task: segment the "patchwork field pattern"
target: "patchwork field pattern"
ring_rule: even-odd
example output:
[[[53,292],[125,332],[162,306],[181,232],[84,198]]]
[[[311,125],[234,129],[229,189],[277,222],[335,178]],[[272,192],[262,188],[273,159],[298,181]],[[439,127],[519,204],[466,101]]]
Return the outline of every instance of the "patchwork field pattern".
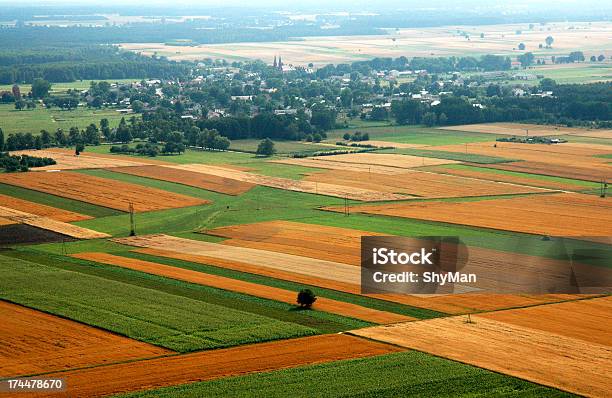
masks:
[[[612,383],[607,367],[612,360],[612,341],[609,330],[601,331],[610,314],[610,300],[606,298],[574,303],[565,303],[472,316],[472,322],[466,322],[466,317],[452,317],[362,329],[351,332],[357,335],[426,352],[575,393],[588,396],[607,396]],[[594,315],[588,312],[595,308]],[[595,300],[595,304],[586,303]]]
[[[133,203],[134,211],[140,212],[198,205],[209,203],[204,200],[138,185],[66,171],[67,172],[37,173],[17,173],[0,175],[0,182],[98,205],[127,212],[130,203]]]
[[[54,220],[64,222],[71,222],[91,219],[92,217],[62,209],[57,208],[6,195],[0,194],[0,202],[1,206],[28,213],[53,219]]]
[[[290,304],[296,304],[297,292],[257,284],[171,266],[140,260],[117,256],[105,253],[80,253],[72,256],[101,263],[114,265],[165,277],[242,293],[253,296],[284,302]],[[313,309],[337,314],[375,323],[392,323],[413,320],[413,318],[405,316],[371,309],[352,304],[319,297],[313,307]]]
[[[263,372],[305,365],[325,363],[345,359],[362,358],[403,351],[403,348],[346,335],[336,334],[302,338],[223,349],[169,357],[66,372],[46,375],[46,377],[63,377],[71,388],[69,393],[52,394],[36,393],[20,393],[19,397],[81,397],[85,398],[105,396],[120,393],[195,382],[258,372]]]
[[[234,179],[173,168],[154,165],[147,166],[125,167],[115,167],[111,171],[171,182],[172,182],[230,195],[238,195],[248,191],[255,185],[253,184]]]
[[[232,179],[252,184],[266,186],[285,190],[345,198],[363,201],[374,201],[397,200],[407,199],[406,196],[391,193],[379,192],[369,189],[363,189],[331,184],[311,182],[278,177],[274,177],[251,173],[239,170],[200,164],[187,164],[185,165],[168,166],[176,169],[185,170]]]
[[[467,202],[438,202],[400,203],[381,205],[360,205],[351,207],[351,211],[365,213],[418,219],[487,228],[534,234],[556,236],[599,237],[612,236],[612,200],[608,198],[600,198],[596,196],[570,193],[534,195],[509,199],[497,199]],[[338,208],[327,208],[336,211],[345,211]]]
[[[81,367],[155,357],[174,353],[168,350],[107,332],[75,322],[24,307],[0,301],[0,316],[3,320],[0,324],[0,334],[2,338],[0,345],[0,378],[49,372]]]
[[[598,182],[602,179],[612,179],[612,166],[607,159],[598,156],[612,154],[612,146],[597,144],[567,143],[551,145],[541,144],[528,144],[501,142],[491,142],[487,143],[474,143],[467,145],[453,145],[437,146],[436,150],[455,152],[462,152],[479,155],[500,157],[521,160],[510,163],[481,165],[484,167],[546,175],[580,179]]]
[[[139,159],[133,157],[118,155],[109,155],[83,152],[77,157],[73,151],[59,148],[51,148],[53,149],[35,150],[26,150],[11,152],[14,155],[26,155],[40,157],[47,157],[55,160],[58,164],[41,167],[33,168],[33,171],[84,169],[108,168],[115,167],[136,166],[150,164],[167,164],[164,162],[145,158]]]

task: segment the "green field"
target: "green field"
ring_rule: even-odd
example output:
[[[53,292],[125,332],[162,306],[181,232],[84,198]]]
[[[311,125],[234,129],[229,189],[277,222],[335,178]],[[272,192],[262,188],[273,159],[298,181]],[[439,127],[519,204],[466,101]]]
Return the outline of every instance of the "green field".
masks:
[[[298,152],[311,153],[321,151],[328,151],[334,149],[344,149],[337,147],[331,147],[328,145],[324,145],[302,141],[274,141],[277,154],[286,154]],[[231,141],[230,151],[231,150],[255,153],[261,140],[257,139],[243,139],[239,140],[235,140]]]
[[[398,143],[432,145],[448,145],[490,141],[494,141],[498,136],[491,134],[487,134],[468,132],[460,132],[415,126],[398,126],[394,125],[370,127],[366,127],[357,128],[339,129],[328,132],[328,142],[335,142],[341,140],[345,133],[353,134],[358,131],[364,133],[368,133],[371,140],[378,140]]]
[[[113,109],[97,109],[84,107],[80,107],[74,110],[61,110],[58,108],[47,109],[38,104],[37,108],[30,110],[15,110],[13,104],[0,104],[0,126],[6,135],[13,133],[31,133],[37,136],[43,129],[53,133],[60,127],[66,132],[72,127],[78,127],[82,129],[92,123],[99,125],[101,119],[108,118],[111,128],[116,127],[123,116]]]
[[[52,94],[65,94],[69,90],[84,90],[89,88],[92,81],[99,82],[104,80],[80,80],[79,81],[69,82],[53,83],[50,92]],[[134,82],[139,80],[137,79],[113,79],[104,81],[111,83],[129,83]],[[22,95],[24,95],[31,91],[31,84],[18,84],[20,88]],[[13,86],[12,84],[5,84],[0,86],[0,91],[11,91]]]
[[[106,329],[126,336],[181,352],[222,347],[315,334],[317,330],[306,326],[279,320],[210,302],[203,301],[127,283],[9,257],[0,256],[0,269],[3,276],[0,281],[0,298]]]
[[[265,397],[269,398],[302,397],[461,397],[469,398],[482,397],[550,397],[570,397],[574,395],[550,388],[460,363],[414,351],[408,351],[369,358],[339,361],[330,363],[248,375],[127,394],[119,396],[126,398],[174,398],[219,397]]]
[[[612,80],[612,64],[608,63],[582,63],[570,66],[564,65],[555,68],[545,67],[526,70],[525,73],[536,75],[541,75],[546,78],[550,78],[561,84],[582,84]]]

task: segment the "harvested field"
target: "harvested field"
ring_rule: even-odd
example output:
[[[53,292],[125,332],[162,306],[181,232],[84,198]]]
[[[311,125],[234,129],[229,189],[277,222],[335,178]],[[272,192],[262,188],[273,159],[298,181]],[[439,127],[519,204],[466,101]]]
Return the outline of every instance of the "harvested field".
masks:
[[[44,217],[23,212],[0,206],[0,216],[5,219],[21,224],[25,224],[47,230],[78,239],[94,239],[111,237],[110,235],[74,225]]]
[[[14,155],[24,155],[53,158],[58,164],[41,167],[33,168],[32,171],[62,170],[81,169],[90,169],[115,167],[136,166],[150,164],[166,164],[165,162],[148,159],[137,159],[132,157],[119,155],[109,155],[83,152],[80,156],[75,156],[74,151],[66,149],[54,148],[53,149],[35,150],[27,150],[11,152]]]
[[[598,298],[524,308],[480,314],[479,317],[523,327],[535,329],[612,347],[612,331],[609,326],[612,321],[612,297],[607,297]]]
[[[296,304],[297,292],[238,280],[151,262],[112,255],[105,253],[80,253],[72,256],[79,258],[106,264],[114,265],[165,277],[237,292],[257,297],[284,302],[290,304]],[[415,319],[410,317],[371,309],[353,304],[319,297],[314,305],[313,309],[337,314],[379,324],[392,323],[413,320]]]
[[[64,393],[47,394],[41,393],[19,393],[14,396],[25,397],[96,397],[132,391],[151,389],[166,386],[190,383],[258,372],[262,372],[347,359],[368,357],[402,351],[403,349],[393,346],[346,335],[335,334],[302,338],[202,352],[73,371],[47,375],[47,377],[64,377],[70,389]]]
[[[172,351],[120,336],[78,323],[21,306],[0,301],[0,334],[3,338],[0,342],[0,378],[41,373],[131,360],[148,358],[170,354]]]
[[[0,226],[12,225],[16,224],[15,222],[5,218],[0,217]]]
[[[232,195],[238,195],[248,191],[255,185],[253,184],[233,179],[173,168],[165,167],[154,165],[147,166],[125,167],[117,167],[112,169],[112,171],[122,173],[181,184],[212,191]]]
[[[21,187],[81,201],[127,212],[130,203],[133,203],[134,211],[140,212],[198,205],[208,203],[204,200],[147,187],[73,172],[53,172],[49,173],[21,173],[5,174],[0,176],[0,182]]]
[[[306,167],[336,170],[347,170],[348,165],[338,162],[327,162],[320,157],[313,158],[286,158],[269,161],[272,163],[294,165]],[[393,167],[373,165],[363,164],[351,164],[350,169],[355,172],[370,173],[394,175],[395,174],[402,174],[406,172],[406,170]]]
[[[457,163],[456,161],[444,159],[428,158],[416,156],[396,154],[378,153],[354,153],[350,154],[344,154],[310,158],[304,159],[314,160],[318,162],[324,162],[323,165],[333,163],[340,163],[344,170],[352,169],[352,165],[357,164],[355,171],[360,171],[364,170],[363,166],[369,166],[365,170],[373,166],[381,166],[394,169],[399,169],[398,172],[400,172],[404,169],[408,169],[416,167]],[[324,166],[318,166],[322,168],[328,168]],[[309,164],[308,166],[316,167]]]
[[[444,130],[461,131],[496,134],[500,135],[521,136],[526,136],[526,130],[531,137],[545,136],[566,135],[586,135],[592,133],[597,133],[612,134],[612,130],[594,130],[578,128],[571,128],[563,126],[544,125],[517,123],[485,123],[481,124],[461,125],[443,127],[439,128]]]
[[[436,166],[428,169],[431,172],[484,180],[502,182],[537,187],[541,187],[550,189],[572,191],[581,191],[587,189],[584,185],[582,185],[544,179],[538,179],[537,176],[524,176],[500,173],[483,171],[476,169],[461,169],[443,166]]]
[[[546,192],[546,189],[508,183],[481,180],[459,176],[445,175],[421,171],[406,171],[401,174],[390,175],[358,172],[347,170],[330,170],[324,173],[312,173],[304,180],[313,182],[335,184],[367,189],[371,189],[381,192],[397,193],[417,198],[441,198],[487,196],[514,194],[539,193]]]
[[[252,184],[266,186],[279,189],[345,198],[362,201],[377,201],[398,200],[407,199],[406,196],[391,193],[379,192],[369,189],[362,189],[332,184],[293,180],[288,178],[274,177],[256,174],[233,169],[201,164],[189,164],[185,165],[167,166],[176,169],[190,171],[232,179]]]
[[[161,234],[112,239],[118,243],[133,246],[179,252],[231,261],[244,262],[254,265],[277,269],[307,275],[317,275],[321,277],[358,285],[360,281],[359,269],[351,265],[286,254],[270,252],[263,250],[244,248],[174,237]]]
[[[591,396],[607,396],[612,387],[612,381],[608,371],[612,358],[612,349],[609,344],[604,345],[567,336],[573,332],[565,332],[565,335],[550,332],[548,328],[524,326],[489,319],[487,315],[472,316],[472,323],[467,323],[465,317],[453,317],[369,328],[353,331],[357,335],[410,348],[470,364],[582,395]],[[572,326],[580,328],[582,313],[565,312],[569,330]],[[539,323],[530,317],[530,322]],[[549,306],[543,306],[542,312]]]
[[[0,204],[1,206],[28,213],[35,215],[47,217],[57,221],[66,222],[82,221],[83,220],[91,219],[92,217],[85,215],[37,203],[5,195],[0,194]]]
[[[593,162],[598,164],[605,163],[605,159],[597,158],[592,157],[604,154],[612,154],[612,147],[607,145],[578,143],[546,144],[532,144],[505,142],[483,142],[481,143],[472,143],[467,145],[467,153],[489,156],[493,156],[528,161],[537,161],[545,163],[574,165],[587,164]],[[466,145],[445,145],[436,147],[435,150],[454,152],[466,152]]]
[[[563,164],[556,164],[531,161],[516,162],[503,164],[487,164],[478,166],[502,170],[521,172],[535,174],[583,180],[595,182],[599,182],[603,179],[612,180],[612,167],[603,163],[603,164],[569,167]]]
[[[608,139],[612,139],[612,130],[601,130],[597,129],[599,130],[589,130],[585,132],[577,133],[572,133],[572,135],[596,138]]]
[[[360,266],[360,240],[362,236],[380,235],[372,232],[342,228],[316,225],[287,221],[270,221],[251,224],[244,224],[217,228],[201,232],[211,235],[227,238],[222,244],[235,246],[250,247],[325,260],[330,260],[353,265]]]
[[[143,238],[129,238],[115,239],[120,243],[143,247],[136,251],[141,253],[199,263],[311,285],[353,294],[360,294],[360,269],[356,266],[314,259],[320,256],[306,238],[301,248],[296,241],[293,247],[278,243],[275,248],[278,253],[294,253],[299,250],[304,257],[284,255],[257,249],[265,249],[268,244],[259,247],[256,241],[242,240],[233,240],[232,244],[246,243],[247,248],[227,246],[158,235]],[[572,299],[571,295],[482,295],[468,294],[454,295],[420,296],[400,294],[368,295],[367,296],[387,301],[454,314],[518,307]],[[493,265],[506,261],[510,268],[523,264],[532,264],[537,259],[530,256],[511,254],[489,250],[471,248],[470,257],[477,264]],[[350,253],[353,259],[359,256],[359,237],[355,234],[344,243],[344,248],[336,251],[336,256],[340,256],[343,252]],[[542,264],[555,265],[553,260],[544,260],[537,258]],[[251,224],[250,228],[255,232],[260,224]],[[227,230],[219,230],[228,235],[234,232]],[[262,229],[274,228],[263,223]],[[245,231],[243,237],[248,238],[249,231]],[[310,226],[314,230],[319,226]],[[327,269],[320,266],[327,264]],[[303,228],[308,231],[309,225]],[[352,236],[348,233],[342,236]],[[214,245],[222,247],[217,249]]]
[[[351,211],[365,213],[418,219],[533,234],[556,236],[601,237],[612,236],[612,199],[588,195],[569,193],[537,195],[507,199],[499,199],[465,202],[436,202],[402,203],[382,205],[363,205],[351,207]],[[327,208],[336,211],[344,211],[338,208]]]

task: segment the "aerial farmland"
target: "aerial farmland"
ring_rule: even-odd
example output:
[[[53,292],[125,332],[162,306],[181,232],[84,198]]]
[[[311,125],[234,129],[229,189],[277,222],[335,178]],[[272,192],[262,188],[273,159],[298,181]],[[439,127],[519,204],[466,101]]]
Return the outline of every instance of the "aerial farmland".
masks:
[[[376,14],[354,9],[344,14],[313,3],[312,14],[295,9],[217,10],[194,4],[179,7],[140,5],[53,8],[34,3],[24,8],[10,6],[0,17],[0,397],[115,397],[119,398],[230,397],[608,397],[612,388],[612,188],[612,92],[610,22],[589,6],[573,21],[559,17],[580,7],[575,4],[542,9],[507,6],[484,16],[479,8],[430,5],[445,15],[432,20],[429,8],[391,9],[379,3]],[[425,274],[441,278],[431,284]]]

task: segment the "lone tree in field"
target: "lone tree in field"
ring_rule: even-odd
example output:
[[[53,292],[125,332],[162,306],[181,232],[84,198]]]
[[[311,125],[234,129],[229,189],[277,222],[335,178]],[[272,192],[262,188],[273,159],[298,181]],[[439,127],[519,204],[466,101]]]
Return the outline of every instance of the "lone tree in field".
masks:
[[[82,143],[77,143],[75,146],[75,155],[78,156],[85,150],[85,145]]]
[[[545,42],[547,46],[547,48],[551,48],[552,43],[554,42],[554,38],[551,36],[547,36],[545,40]]]
[[[273,155],[276,151],[275,147],[274,146],[274,142],[268,138],[266,138],[259,143],[256,154],[260,156],[263,156],[268,157]]]
[[[314,293],[309,289],[303,289],[298,293],[297,298],[297,302],[300,306],[302,308],[310,309],[314,303],[317,299]]]

